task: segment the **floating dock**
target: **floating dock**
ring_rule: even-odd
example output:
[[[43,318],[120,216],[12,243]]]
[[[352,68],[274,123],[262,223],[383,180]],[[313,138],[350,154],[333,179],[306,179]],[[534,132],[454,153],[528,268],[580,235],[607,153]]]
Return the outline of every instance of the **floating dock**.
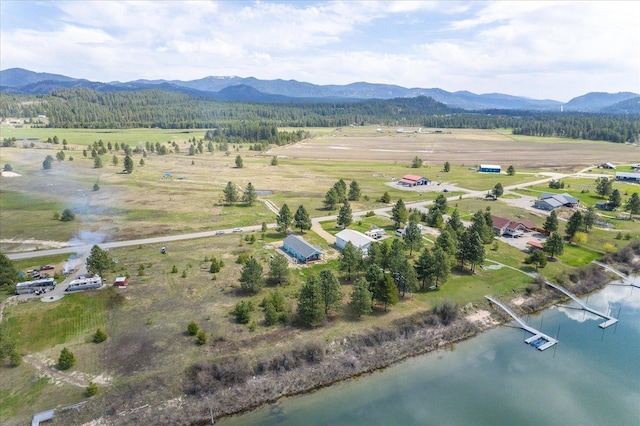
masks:
[[[542,351],[551,347],[558,343],[557,340],[529,326],[506,306],[490,296],[484,296],[490,301],[496,304],[506,312],[518,323],[521,328],[530,333],[534,335],[524,341],[526,343]]]
[[[640,288],[640,285],[635,283],[633,280],[629,279],[629,277],[621,272],[613,268],[606,264],[593,260],[592,263],[601,267],[617,275],[623,279],[623,281],[629,283],[625,285],[627,285],[638,288]]]
[[[546,284],[556,289],[569,297],[574,301],[581,306],[581,309],[591,313],[605,319],[607,320],[599,325],[599,327],[604,329],[608,327],[617,323],[618,319],[606,314],[604,314],[588,306],[567,290],[560,286],[550,282],[546,280]]]

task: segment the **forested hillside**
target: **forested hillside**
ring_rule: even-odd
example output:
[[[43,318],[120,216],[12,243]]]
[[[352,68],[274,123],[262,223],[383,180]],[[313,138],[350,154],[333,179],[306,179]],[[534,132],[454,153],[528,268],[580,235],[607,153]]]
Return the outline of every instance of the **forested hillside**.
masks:
[[[46,95],[1,95],[0,100],[0,117],[35,117],[46,114],[49,127],[68,128],[133,128],[148,127],[171,128],[221,128],[232,129],[231,123],[239,121],[256,122],[273,126],[302,127],[333,127],[370,124],[385,126],[448,128],[512,128],[514,133],[545,137],[552,136],[616,142],[638,141],[640,131],[640,117],[635,115],[617,115],[570,113],[548,113],[496,110],[471,113],[451,109],[428,97],[402,98],[341,103],[258,103],[226,102],[190,96],[186,94],[157,90],[114,92],[101,92],[85,89],[61,89]]]

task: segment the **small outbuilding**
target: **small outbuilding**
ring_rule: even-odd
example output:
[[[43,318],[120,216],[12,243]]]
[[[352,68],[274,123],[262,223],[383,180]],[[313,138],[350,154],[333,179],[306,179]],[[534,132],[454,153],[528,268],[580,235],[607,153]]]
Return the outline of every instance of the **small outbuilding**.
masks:
[[[351,242],[353,246],[360,249],[365,256],[368,251],[368,249],[375,240],[360,232],[353,230],[349,229],[345,229],[336,234],[336,246],[342,251],[348,243]]]
[[[283,251],[296,259],[299,263],[304,263],[321,259],[323,252],[318,248],[313,246],[301,237],[294,235],[288,235],[283,242]]]
[[[640,183],[640,172],[617,172],[615,178],[615,180],[620,181],[634,183]]]
[[[410,187],[422,185],[428,185],[430,181],[425,177],[409,174],[408,174],[398,181],[398,185],[403,186]]]
[[[501,173],[501,166],[499,165],[484,164],[480,164],[478,171],[482,173]]]
[[[126,288],[128,283],[128,281],[127,277],[118,277],[115,279],[114,286],[119,287]]]

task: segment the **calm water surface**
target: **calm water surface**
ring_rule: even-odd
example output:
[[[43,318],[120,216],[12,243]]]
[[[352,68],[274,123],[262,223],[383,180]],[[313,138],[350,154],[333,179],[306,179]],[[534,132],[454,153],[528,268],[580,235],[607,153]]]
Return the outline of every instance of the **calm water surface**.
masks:
[[[620,315],[620,323],[603,331],[597,326],[604,320],[578,310],[553,307],[528,320],[528,324],[552,336],[560,335],[558,347],[541,352],[522,342],[529,335],[517,328],[499,327],[455,346],[455,350],[439,351],[415,358],[374,374],[338,385],[307,395],[288,399],[248,414],[220,422],[226,426],[231,425],[640,425],[640,289],[610,285],[587,299],[588,305],[602,312],[610,309],[614,317]]]

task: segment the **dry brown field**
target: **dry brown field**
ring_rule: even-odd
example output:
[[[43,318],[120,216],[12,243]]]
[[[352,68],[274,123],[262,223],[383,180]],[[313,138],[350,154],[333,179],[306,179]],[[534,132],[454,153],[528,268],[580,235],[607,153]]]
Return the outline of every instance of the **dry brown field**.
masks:
[[[442,164],[448,160],[452,165],[474,166],[482,163],[508,165],[523,168],[556,169],[565,170],[575,169],[605,162],[628,163],[634,158],[640,158],[640,147],[633,145],[553,138],[543,138],[513,135],[507,130],[450,129],[435,134],[433,129],[422,129],[423,133],[397,133],[395,128],[383,128],[379,134],[373,126],[362,128],[339,128],[328,134],[319,135],[310,140],[271,150],[268,154],[299,159],[408,162],[417,155],[428,165]],[[405,131],[419,131],[408,127]]]

